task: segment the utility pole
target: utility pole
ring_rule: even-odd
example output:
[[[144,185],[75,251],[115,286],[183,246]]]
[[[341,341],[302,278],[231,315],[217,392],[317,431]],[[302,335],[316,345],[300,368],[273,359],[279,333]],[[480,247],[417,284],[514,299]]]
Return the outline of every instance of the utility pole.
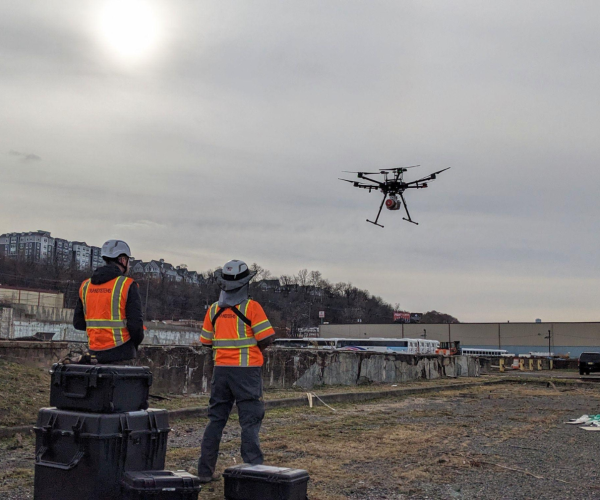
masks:
[[[548,350],[549,368],[553,370],[553,364],[552,359],[551,348],[552,332],[549,328],[548,333],[548,335],[544,337],[544,339],[548,339]],[[539,336],[543,335],[540,333],[538,333]]]

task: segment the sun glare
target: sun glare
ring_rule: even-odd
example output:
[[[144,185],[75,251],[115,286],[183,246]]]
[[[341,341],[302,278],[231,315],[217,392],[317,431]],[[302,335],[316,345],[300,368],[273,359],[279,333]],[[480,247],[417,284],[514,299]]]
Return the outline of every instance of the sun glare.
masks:
[[[100,25],[101,34],[107,48],[112,54],[129,61],[140,60],[150,57],[155,49],[159,38],[159,25],[157,15],[147,0],[110,0],[105,3],[103,11],[101,12]]]

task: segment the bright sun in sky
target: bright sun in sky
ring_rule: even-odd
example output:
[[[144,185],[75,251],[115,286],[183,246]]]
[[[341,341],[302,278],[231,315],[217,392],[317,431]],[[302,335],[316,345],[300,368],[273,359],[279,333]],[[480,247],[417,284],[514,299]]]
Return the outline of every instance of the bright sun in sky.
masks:
[[[102,39],[110,53],[129,62],[140,61],[151,57],[156,48],[160,34],[158,15],[153,9],[150,2],[141,0],[110,0],[105,3],[100,15],[100,28]]]

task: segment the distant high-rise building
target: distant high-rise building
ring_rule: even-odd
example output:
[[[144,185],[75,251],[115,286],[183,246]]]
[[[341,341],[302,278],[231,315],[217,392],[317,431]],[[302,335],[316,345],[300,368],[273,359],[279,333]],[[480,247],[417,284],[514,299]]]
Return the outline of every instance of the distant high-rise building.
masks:
[[[104,265],[105,263],[101,256],[101,249],[100,247],[92,246],[91,249],[91,261],[90,259],[92,271]]]
[[[70,241],[60,238],[54,238],[55,244],[54,254],[55,262],[60,266],[65,268],[70,266],[73,261],[73,245]]]
[[[84,242],[80,242],[72,241],[72,249],[73,261],[75,266],[78,270],[82,270],[89,269],[91,264],[91,247]]]
[[[42,262],[49,262],[53,260],[54,250],[54,238],[51,237],[50,232],[39,230],[34,232],[12,233],[7,233],[0,236],[0,254],[10,257],[17,257],[37,263]]]
[[[18,254],[18,242],[20,233],[8,233],[0,235],[0,255],[8,257],[16,257]]]
[[[52,263],[65,268],[72,266],[79,270],[97,269],[105,264],[101,256],[101,248],[82,242],[50,237],[50,232],[39,230],[34,232],[8,233],[0,235],[0,257],[12,257],[39,263]],[[170,281],[190,283],[197,285],[204,283],[204,277],[196,272],[188,270],[186,266],[174,266],[161,259],[144,262],[137,260],[131,261],[131,272],[149,279],[165,279]]]

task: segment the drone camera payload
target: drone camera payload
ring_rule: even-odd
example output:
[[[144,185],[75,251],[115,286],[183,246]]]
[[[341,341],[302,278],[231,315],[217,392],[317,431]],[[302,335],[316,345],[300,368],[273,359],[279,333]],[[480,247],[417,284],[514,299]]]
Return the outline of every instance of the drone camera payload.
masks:
[[[401,207],[401,203],[395,196],[391,196],[386,200],[385,205],[388,210],[399,210]]]

